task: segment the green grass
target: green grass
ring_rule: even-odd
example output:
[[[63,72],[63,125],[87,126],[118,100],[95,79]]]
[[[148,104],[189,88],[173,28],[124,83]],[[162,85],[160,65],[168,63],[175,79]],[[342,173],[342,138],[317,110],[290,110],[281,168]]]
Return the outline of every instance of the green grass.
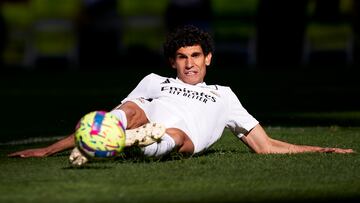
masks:
[[[311,154],[281,155],[258,155],[250,152],[246,147],[226,130],[222,139],[203,155],[188,158],[184,158],[174,155],[164,160],[137,159],[131,158],[92,163],[83,168],[71,168],[66,160],[70,152],[64,152],[54,156],[40,159],[36,158],[24,159],[6,157],[7,153],[20,149],[43,146],[49,143],[41,143],[29,145],[1,146],[0,151],[0,202],[148,202],[286,202],[322,201],[331,202],[344,202],[360,200],[360,159],[359,154]],[[351,148],[360,151],[360,127],[343,127],[333,126],[331,127],[266,127],[267,132],[274,138],[302,144],[310,144]]]
[[[8,158],[6,154],[17,150],[44,146],[50,143],[40,143],[24,145],[0,145],[0,202],[126,202],[290,202],[318,201],[337,202],[360,201],[360,161],[359,154],[308,154],[286,155],[259,155],[251,153],[243,144],[225,132],[223,138],[206,153],[202,155],[186,159],[174,155],[167,160],[122,159],[90,164],[86,167],[78,169],[70,167],[67,160],[69,152],[64,152],[52,157],[40,159],[32,158],[28,159]],[[356,71],[342,70],[326,71],[320,70],[254,71],[239,69],[222,69],[217,67],[209,70],[207,81],[231,86],[249,112],[268,128],[266,129],[272,137],[294,143],[353,148],[360,153],[360,111],[357,98],[359,91]],[[0,80],[2,108],[0,143],[32,137],[50,137],[70,133],[79,118],[91,110],[110,109],[118,104],[144,75],[153,71],[149,69],[125,69],[112,72],[85,72],[35,73],[27,72],[2,74]],[[158,69],[154,72],[170,74],[171,68]],[[120,75],[126,75],[128,79],[122,80]],[[324,127],[313,127],[321,124]],[[257,82],[253,82],[256,75]],[[269,127],[276,125],[283,127]]]

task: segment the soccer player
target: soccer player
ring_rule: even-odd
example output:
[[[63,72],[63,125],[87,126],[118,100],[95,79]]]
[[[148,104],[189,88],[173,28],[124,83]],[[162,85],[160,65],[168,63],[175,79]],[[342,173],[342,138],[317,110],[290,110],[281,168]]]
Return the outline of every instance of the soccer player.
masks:
[[[353,149],[329,148],[291,144],[270,138],[256,119],[248,113],[230,87],[218,85],[208,85],[204,81],[207,69],[211,62],[213,51],[213,42],[209,34],[193,26],[188,25],[180,28],[169,34],[164,45],[164,56],[169,60],[171,67],[175,69],[177,74],[176,78],[163,77],[152,73],[143,78],[137,86],[118,106],[110,112],[120,119],[127,130],[126,142],[128,146],[139,143],[145,156],[160,157],[172,151],[191,155],[204,151],[213,145],[221,136],[224,128],[229,128],[232,132],[236,136],[254,152],[263,154],[274,153],[294,153],[315,152],[338,153],[352,153]],[[45,148],[25,150],[13,153],[8,156],[33,157],[41,157],[48,156],[66,149],[74,148],[74,136],[73,134]],[[86,157],[82,156],[81,152],[75,148],[70,156],[70,160],[73,164],[80,165],[87,161]],[[162,138],[158,141],[142,143],[143,137]]]

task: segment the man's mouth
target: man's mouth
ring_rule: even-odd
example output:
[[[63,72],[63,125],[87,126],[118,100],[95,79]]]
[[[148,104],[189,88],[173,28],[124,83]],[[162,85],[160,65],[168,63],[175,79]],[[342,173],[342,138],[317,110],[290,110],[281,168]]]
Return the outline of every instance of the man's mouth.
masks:
[[[190,76],[197,74],[197,71],[189,71],[185,72],[185,75]]]

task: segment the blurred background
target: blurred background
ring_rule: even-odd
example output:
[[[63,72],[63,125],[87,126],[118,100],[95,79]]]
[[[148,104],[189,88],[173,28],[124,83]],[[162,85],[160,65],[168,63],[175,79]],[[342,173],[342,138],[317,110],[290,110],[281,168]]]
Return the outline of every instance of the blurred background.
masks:
[[[78,118],[89,110],[110,109],[115,106],[126,96],[142,77],[151,72],[173,76],[173,72],[162,55],[162,46],[166,33],[181,24],[193,24],[211,33],[215,41],[215,54],[207,78],[208,83],[216,83],[230,86],[238,95],[244,106],[262,122],[271,125],[360,125],[360,105],[359,58],[360,42],[359,17],[360,1],[354,0],[162,0],[0,0],[0,82],[2,106],[4,115],[2,121],[8,135],[45,134],[61,133],[71,131]],[[16,124],[19,115],[32,118],[20,130]],[[47,124],[41,127],[35,123]]]
[[[106,69],[135,66],[154,67],[158,68],[165,65],[161,54],[162,43],[167,32],[177,26],[184,24],[194,24],[212,33],[216,43],[216,66],[244,68],[275,67],[295,68],[300,66],[321,65],[330,65],[353,66],[359,63],[359,23],[359,2],[355,0],[298,0],[289,2],[285,0],[240,0],[156,0],[152,1],[140,0],[1,0],[0,35],[1,64],[4,69],[43,69],[47,70],[62,69]],[[144,60],[133,60],[140,57]]]

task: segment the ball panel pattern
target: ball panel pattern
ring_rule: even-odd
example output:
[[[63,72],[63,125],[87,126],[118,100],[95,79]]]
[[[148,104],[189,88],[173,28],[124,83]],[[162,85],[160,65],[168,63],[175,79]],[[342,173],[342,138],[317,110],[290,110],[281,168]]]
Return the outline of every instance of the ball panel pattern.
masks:
[[[122,151],[125,145],[125,130],[121,122],[113,115],[107,112],[103,111],[95,111],[87,114],[80,120],[77,126],[75,133],[75,140],[76,144],[79,148],[81,150],[91,157],[110,157],[115,156]]]

